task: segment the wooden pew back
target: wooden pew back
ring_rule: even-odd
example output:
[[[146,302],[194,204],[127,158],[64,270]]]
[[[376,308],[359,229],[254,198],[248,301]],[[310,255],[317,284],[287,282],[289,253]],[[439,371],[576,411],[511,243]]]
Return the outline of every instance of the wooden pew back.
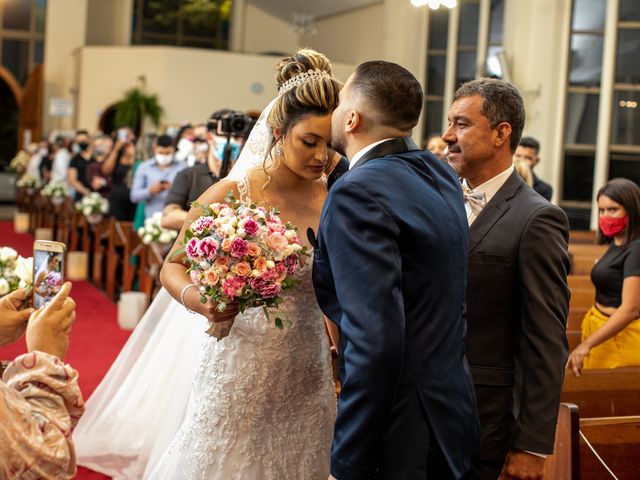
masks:
[[[561,403],[559,410],[553,454],[548,457],[545,463],[544,478],[551,480],[572,480],[578,478],[579,466],[579,409],[575,404]]]

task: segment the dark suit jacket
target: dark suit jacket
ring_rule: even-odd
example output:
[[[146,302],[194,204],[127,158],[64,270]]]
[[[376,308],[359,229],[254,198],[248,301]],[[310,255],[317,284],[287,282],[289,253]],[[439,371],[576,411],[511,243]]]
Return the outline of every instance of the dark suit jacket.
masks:
[[[547,183],[541,180],[532,170],[533,182],[532,188],[539,194],[544,198],[550,202],[553,194],[553,188]]]
[[[502,460],[510,448],[546,453],[552,453],[560,393],[568,350],[566,336],[566,323],[569,295],[567,284],[569,261],[567,250],[568,222],[564,212],[544,199],[525,184],[515,171],[477,217],[470,229],[468,293],[468,332],[466,340],[467,353],[477,391],[482,433],[481,460]]]
[[[452,471],[458,477],[468,470],[478,442],[478,425],[472,384],[464,354],[464,310],[468,237],[466,219],[460,186],[451,169],[428,152],[419,151],[409,137],[386,141],[375,147],[332,186],[324,206],[314,258],[314,283],[319,304],[323,312],[340,327],[340,373],[342,385],[332,451],[331,473],[340,480],[383,478],[425,479],[430,441],[439,445]]]

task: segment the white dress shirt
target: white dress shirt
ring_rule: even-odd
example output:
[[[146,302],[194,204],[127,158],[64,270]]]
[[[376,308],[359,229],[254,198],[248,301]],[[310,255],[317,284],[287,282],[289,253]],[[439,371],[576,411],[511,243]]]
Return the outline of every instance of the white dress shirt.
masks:
[[[368,145],[360,150],[354,155],[350,161],[349,165],[349,169],[351,169],[365,154],[376,146],[386,141],[391,140],[391,138],[388,138],[381,140]]]
[[[463,189],[467,189],[471,192],[485,193],[485,205],[488,204],[493,197],[504,184],[514,170],[514,166],[512,164],[504,171],[487,181],[471,190],[465,178],[462,181],[462,185]],[[469,226],[471,226],[477,217],[477,215],[471,208],[470,203],[465,201],[465,207]]]
[[[52,180],[67,182],[67,175],[71,158],[70,154],[65,148],[60,148],[55,154],[52,166],[51,179]]]

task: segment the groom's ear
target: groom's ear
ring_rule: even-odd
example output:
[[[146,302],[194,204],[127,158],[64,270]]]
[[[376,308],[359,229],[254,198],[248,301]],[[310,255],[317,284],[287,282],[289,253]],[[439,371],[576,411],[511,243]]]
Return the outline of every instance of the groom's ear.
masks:
[[[362,119],[359,113],[355,110],[351,110],[347,116],[347,120],[345,126],[345,131],[350,133],[357,129],[361,125]]]

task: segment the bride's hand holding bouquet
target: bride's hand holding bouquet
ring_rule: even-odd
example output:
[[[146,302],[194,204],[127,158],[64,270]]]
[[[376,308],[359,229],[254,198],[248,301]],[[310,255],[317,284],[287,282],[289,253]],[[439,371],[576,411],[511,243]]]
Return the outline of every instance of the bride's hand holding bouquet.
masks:
[[[234,317],[247,308],[262,307],[269,319],[269,308],[277,308],[281,301],[280,293],[294,286],[296,282],[292,276],[300,268],[302,256],[306,255],[306,248],[301,245],[296,228],[281,221],[277,209],[267,209],[239,201],[230,193],[225,198],[225,202],[206,205],[193,204],[203,212],[185,229],[183,245],[175,254],[184,254],[183,260],[192,283],[182,290],[183,303],[207,318],[213,324],[207,332],[219,339],[228,336]],[[276,315],[275,327],[284,328],[286,321]],[[187,300],[197,295],[199,303]]]

